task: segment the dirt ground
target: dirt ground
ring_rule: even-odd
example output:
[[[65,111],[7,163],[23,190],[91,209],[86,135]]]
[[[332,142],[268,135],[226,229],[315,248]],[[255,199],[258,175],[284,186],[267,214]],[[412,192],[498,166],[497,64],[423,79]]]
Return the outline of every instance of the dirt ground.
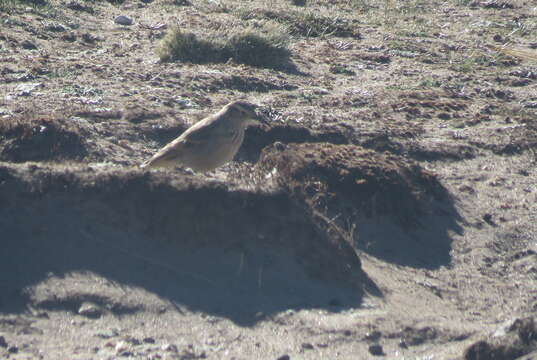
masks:
[[[40,1],[0,0],[0,357],[12,359],[518,359],[537,359],[537,94],[537,6],[530,1],[407,0],[256,1],[210,0]],[[205,175],[184,170],[146,171],[137,166],[193,123],[238,98],[258,104],[270,125],[250,128],[235,161]],[[176,25],[201,36],[231,28],[264,28],[277,25],[289,35],[289,67],[258,68],[233,61],[198,64],[160,61],[156,51],[167,31]],[[133,25],[118,25],[113,19],[120,14],[132,18]]]

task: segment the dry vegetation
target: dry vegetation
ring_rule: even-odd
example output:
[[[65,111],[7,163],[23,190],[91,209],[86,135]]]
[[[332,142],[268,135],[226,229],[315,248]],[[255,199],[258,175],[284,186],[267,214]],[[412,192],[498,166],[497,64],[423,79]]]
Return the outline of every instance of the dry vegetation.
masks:
[[[0,357],[52,358],[151,358],[366,359],[378,356],[393,359],[513,359],[536,350],[535,319],[537,304],[537,6],[525,0],[253,0],[130,0],[118,1],[0,0],[0,201],[0,245]],[[198,119],[240,97],[258,104],[271,122],[269,127],[249,129],[236,161],[209,175],[174,172],[144,172],[136,166]],[[112,20],[120,14],[133,18],[133,26],[118,25]],[[348,294],[346,285],[359,287]]]

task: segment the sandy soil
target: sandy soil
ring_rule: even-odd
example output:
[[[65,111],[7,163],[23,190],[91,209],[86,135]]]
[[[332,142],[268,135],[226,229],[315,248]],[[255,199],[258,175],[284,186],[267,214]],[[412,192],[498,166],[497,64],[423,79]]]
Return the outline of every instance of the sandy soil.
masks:
[[[0,0],[0,357],[12,359],[474,359],[535,359],[537,346],[537,169],[537,7],[530,1],[306,1],[245,2],[225,1],[60,1],[28,2]],[[197,120],[239,97],[255,102],[270,119],[270,125],[249,129],[236,161],[208,174],[197,174],[182,170],[148,172],[137,165]],[[290,33],[290,68],[264,69],[230,62],[199,64],[160,62],[156,52],[164,33],[176,24],[200,35],[230,27],[263,26],[267,22],[286,23]],[[119,14],[133,18],[133,26],[118,25],[112,20]],[[316,20],[311,24],[297,14],[309,14]]]

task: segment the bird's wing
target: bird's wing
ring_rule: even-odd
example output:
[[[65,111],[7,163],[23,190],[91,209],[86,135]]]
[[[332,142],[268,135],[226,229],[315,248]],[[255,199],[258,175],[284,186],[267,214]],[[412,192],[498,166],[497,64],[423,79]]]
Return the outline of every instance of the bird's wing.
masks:
[[[175,159],[180,152],[182,147],[182,143],[176,143],[173,141],[165,146],[161,149],[148,160],[142,164],[142,167],[153,166],[159,166],[159,163]]]
[[[224,126],[225,122],[221,121],[222,119],[216,120],[219,118],[215,114],[198,122],[185,131],[177,140],[181,139],[187,144],[200,144],[212,141],[217,138],[233,137],[233,132],[228,127]]]
[[[142,164],[142,167],[153,166],[159,166],[159,163],[170,161],[181,157],[186,148],[193,147],[198,147],[203,148],[203,144],[207,143],[216,139],[223,141],[227,138],[231,138],[237,135],[237,131],[232,131],[225,126],[222,126],[224,122],[216,121],[218,118],[216,114],[204,119],[193,125],[185,131],[178,137],[166,145],[161,149],[149,160]]]

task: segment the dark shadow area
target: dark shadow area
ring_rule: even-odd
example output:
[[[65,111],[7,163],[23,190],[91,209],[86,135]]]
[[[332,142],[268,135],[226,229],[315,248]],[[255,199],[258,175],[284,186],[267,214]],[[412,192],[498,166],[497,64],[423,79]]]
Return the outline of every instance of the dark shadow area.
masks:
[[[118,310],[119,315],[136,311],[136,307],[122,303],[121,298],[108,298],[96,288],[60,296],[51,289],[49,295],[39,298],[32,297],[32,287],[52,276],[60,278],[74,272],[94,273],[122,286],[140,287],[181,307],[225,317],[244,326],[251,326],[264,317],[289,309],[321,308],[336,311],[360,306],[364,292],[380,294],[375,285],[361,269],[361,262],[350,245],[327,232],[308,211],[292,201],[286,194],[260,191],[230,190],[225,184],[200,178],[163,173],[142,173],[136,170],[97,171],[90,168],[57,169],[45,167],[3,164],[0,168],[0,226],[2,234],[0,258],[0,312],[21,312],[29,305],[50,309],[61,309],[73,311],[86,300]]]
[[[455,207],[454,200],[435,176],[408,159],[389,153],[380,153],[353,145],[338,145],[327,143],[310,143],[306,144],[276,144],[263,150],[258,166],[262,173],[272,172],[276,174],[276,182],[299,202],[303,202],[323,216],[332,227],[343,233],[354,246],[372,255],[392,263],[421,268],[433,269],[450,264],[451,238],[450,233],[461,233],[462,229],[459,224],[462,220]]]
[[[307,143],[326,142],[336,144],[348,144],[349,142],[346,134],[340,129],[311,130],[304,127],[286,124],[276,124],[268,128],[260,127],[250,127],[246,130],[246,134],[242,145],[235,160],[253,162],[257,162],[262,150],[267,146],[275,142],[280,142],[284,144],[291,143]]]
[[[6,161],[11,161],[15,162],[57,160],[75,159],[80,159],[88,155],[85,141],[75,126],[71,125],[64,119],[59,119],[55,122],[48,118],[34,118],[21,116],[20,118],[0,121],[0,159]]]
[[[276,79],[272,79],[269,81],[252,76],[243,76],[232,75],[216,78],[211,84],[216,89],[223,89],[221,88],[236,90],[247,93],[250,92],[255,92],[266,93],[277,90],[292,91],[298,89],[297,86],[290,83],[286,80]]]

